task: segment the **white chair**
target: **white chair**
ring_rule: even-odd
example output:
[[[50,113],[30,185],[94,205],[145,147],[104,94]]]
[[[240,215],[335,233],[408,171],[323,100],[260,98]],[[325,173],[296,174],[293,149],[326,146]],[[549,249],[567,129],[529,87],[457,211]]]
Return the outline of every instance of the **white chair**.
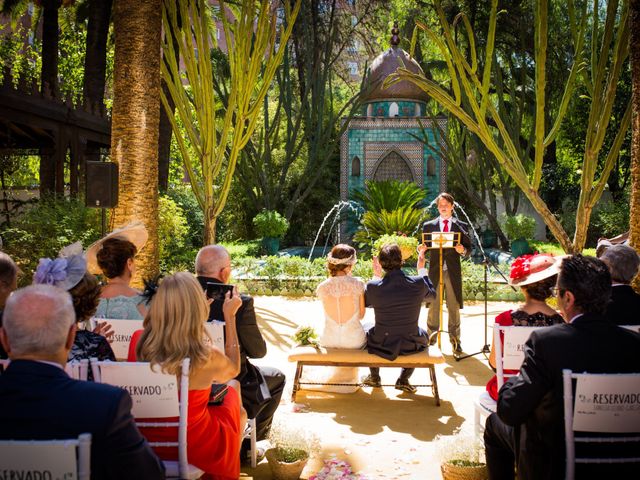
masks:
[[[148,421],[142,422],[136,420],[137,425],[144,428],[163,427],[178,427],[178,441],[170,442],[148,442],[153,447],[178,447],[178,461],[162,461],[165,465],[167,478],[196,479],[203,475],[203,471],[188,463],[187,448],[187,428],[188,406],[189,373],[190,359],[183,359],[179,389],[175,375],[163,373],[158,368],[152,370],[150,364],[145,362],[99,362],[94,359],[90,360],[95,381],[121,387],[128,391],[133,401],[132,414],[135,419],[146,418],[159,419],[153,422]],[[180,417],[178,422],[168,422],[161,419]],[[185,393],[179,400],[178,394],[179,390]]]
[[[37,478],[34,473],[46,472],[48,478],[58,479],[73,478],[80,480],[90,480],[90,465],[91,433],[80,434],[77,439],[57,440],[0,440],[0,451],[1,467],[8,479],[10,473],[11,478]]]
[[[95,328],[97,322],[103,322],[105,321],[110,324],[113,331],[113,335],[110,344],[117,361],[126,361],[128,357],[129,346],[132,336],[135,331],[143,329],[143,320],[118,319],[96,318],[91,318],[91,328]]]
[[[68,362],[65,366],[65,370],[68,375],[72,378],[77,380],[81,380],[86,381],[88,376],[88,366],[89,362],[86,358],[82,360],[73,362]],[[11,361],[10,359],[0,359],[0,373],[4,372],[9,365]]]
[[[256,418],[251,418],[247,420],[247,423],[243,435],[243,439],[250,439],[250,443],[251,447],[250,449],[251,463],[251,468],[256,468],[257,462],[257,457],[256,434]]]
[[[566,368],[563,372],[564,416],[566,452],[566,480],[574,480],[576,463],[595,464],[604,464],[637,463],[640,472],[640,456],[617,458],[576,457],[575,447],[576,442],[606,444],[640,442],[640,409],[638,409],[638,393],[640,389],[640,373],[622,374],[576,374]],[[586,432],[598,434],[595,436],[575,436],[573,432]],[[576,389],[574,397],[572,379],[576,379]],[[613,434],[616,436],[608,436],[604,434]],[[617,399],[613,404],[611,399]]]
[[[507,372],[505,375],[505,370],[519,370],[524,358],[524,345],[533,331],[541,327],[503,326],[494,323],[493,347],[495,351],[497,386],[498,391],[503,386],[505,377],[515,376]],[[492,399],[488,392],[483,392],[474,403],[474,432],[479,439],[484,431],[484,422],[488,416],[496,411],[497,405],[496,401]],[[501,343],[501,332],[503,340]]]
[[[640,333],[640,325],[619,325],[623,328],[627,329]]]

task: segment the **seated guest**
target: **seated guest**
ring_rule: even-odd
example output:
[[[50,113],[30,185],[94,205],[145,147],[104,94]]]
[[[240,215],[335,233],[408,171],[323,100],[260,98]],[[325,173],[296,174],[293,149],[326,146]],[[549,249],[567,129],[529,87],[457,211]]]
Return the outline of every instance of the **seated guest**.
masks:
[[[16,291],[7,302],[0,338],[12,361],[0,378],[0,439],[37,440],[74,438],[83,433],[91,433],[91,480],[114,479],[164,479],[164,468],[140,433],[131,415],[132,400],[125,390],[108,385],[74,380],[65,373],[64,367],[73,343],[76,328],[75,315],[70,295],[61,289],[47,285],[34,285]]]
[[[185,358],[190,358],[188,405],[188,461],[216,479],[237,479],[240,472],[240,444],[246,419],[242,414],[238,381],[232,380],[237,374],[240,367],[238,340],[235,329],[235,314],[242,302],[235,290],[232,297],[228,293],[223,306],[223,313],[227,328],[224,352],[213,346],[204,325],[208,317],[209,307],[204,292],[193,275],[187,272],[180,272],[163,279],[152,301],[142,330],[135,332],[131,341],[129,361],[146,361],[159,366],[166,372],[179,375],[181,362]],[[230,386],[221,405],[208,405],[212,383],[222,384],[228,382]],[[176,428],[154,429],[148,431],[148,438],[158,441],[167,441],[176,436]],[[177,449],[157,448],[160,458],[177,460]],[[135,348],[135,358],[131,357]]]
[[[507,310],[496,317],[495,324],[502,326],[527,326],[531,327],[548,326],[563,323],[562,317],[546,303],[547,299],[552,296],[556,281],[559,264],[559,260],[549,255],[543,254],[519,256],[512,264],[509,283],[514,286],[519,286],[525,298],[525,302],[515,310]],[[495,375],[487,384],[486,389],[493,400],[498,400],[497,383],[497,378]],[[494,345],[492,345],[489,358],[490,365],[495,368],[496,366]],[[506,370],[505,374],[514,374],[518,371]]]
[[[280,402],[285,383],[285,375],[275,367],[253,365],[248,358],[263,358],[267,352],[267,346],[258,326],[252,296],[240,295],[242,303],[235,316],[235,324],[239,341],[241,365],[239,374],[235,377],[241,383],[242,403],[249,417],[256,419],[256,437],[258,441],[267,438],[274,414]],[[204,289],[209,282],[227,284],[231,276],[231,258],[226,249],[219,245],[209,245],[201,248],[196,257],[195,264],[196,276]],[[213,300],[210,307],[209,320],[222,320],[222,302]],[[243,462],[248,459],[249,441],[244,441],[242,451]],[[259,451],[259,457],[264,452]]]
[[[497,412],[488,416],[484,436],[487,465],[491,479],[514,479],[514,464],[518,480],[565,479],[565,455],[562,369],[569,369],[575,372],[602,373],[625,373],[640,372],[640,334],[617,326],[608,321],[604,316],[611,289],[611,277],[605,264],[596,258],[574,255],[562,259],[557,281],[557,299],[565,324],[533,331],[524,348],[524,361],[518,375],[508,379],[499,392]],[[599,466],[577,464],[576,478],[636,478],[638,465],[626,470],[622,465],[605,465],[597,472]],[[625,449],[617,444],[615,451],[606,452],[607,456],[621,455]],[[607,447],[599,444],[599,450]]]
[[[19,269],[11,257],[3,252],[0,252],[0,328],[2,325],[2,316],[7,299],[12,292],[17,289],[17,276],[20,271]],[[8,358],[6,353],[0,344],[0,359],[4,359]]]
[[[320,343],[323,347],[356,349],[363,348],[366,344],[366,336],[361,321],[365,313],[364,292],[365,284],[359,279],[351,276],[351,270],[356,261],[356,251],[353,247],[343,244],[339,244],[333,247],[327,258],[327,267],[330,277],[318,285],[316,293],[322,303],[325,319],[323,332],[320,337]],[[354,385],[309,385],[307,389],[339,393],[354,393],[358,388],[358,367],[344,367],[322,368],[317,371],[311,370],[305,367],[306,381],[314,383],[356,384]]]
[[[105,322],[99,323],[93,332],[87,329],[89,319],[94,315],[99,301],[100,287],[98,282],[94,275],[86,272],[86,261],[81,254],[73,254],[67,257],[53,260],[48,258],[41,259],[34,275],[33,283],[52,285],[67,291],[71,294],[76,317],[77,324],[82,324],[82,329],[78,328],[75,337],[68,359],[69,362],[78,360],[95,358],[101,361],[106,360],[115,361],[115,355],[106,337],[109,333],[111,327]]]
[[[141,222],[135,222],[120,229],[116,230],[93,244],[87,250],[88,269],[92,273],[102,273],[107,279],[107,284],[103,286],[98,307],[95,316],[100,318],[119,319],[143,319],[147,310],[145,299],[140,292],[129,285],[136,271],[135,256],[144,246],[149,235]]]
[[[0,252],[0,320],[8,297],[13,291],[17,289],[17,277],[20,270],[10,256],[3,252]]]
[[[434,296],[434,288],[424,269],[426,248],[423,244],[419,249],[418,264],[419,271],[423,276],[408,276],[401,269],[403,263],[402,254],[397,244],[388,244],[382,247],[378,259],[374,259],[374,276],[380,277],[383,269],[386,275],[381,279],[374,279],[367,283],[365,289],[365,305],[374,309],[376,324],[367,331],[367,351],[393,361],[400,355],[412,354],[427,348],[428,344],[427,333],[417,325],[422,304],[426,297]],[[413,372],[414,368],[403,368],[394,388],[414,394],[417,389],[408,382]],[[370,368],[370,374],[362,380],[366,386],[381,387],[379,368]]]
[[[640,295],[634,291],[630,284],[633,279],[638,273],[640,266],[640,257],[636,251],[628,245],[619,244],[610,246],[603,252],[600,258],[608,267],[612,278],[612,286],[611,299],[607,307],[607,317],[614,323],[620,325],[640,325]]]

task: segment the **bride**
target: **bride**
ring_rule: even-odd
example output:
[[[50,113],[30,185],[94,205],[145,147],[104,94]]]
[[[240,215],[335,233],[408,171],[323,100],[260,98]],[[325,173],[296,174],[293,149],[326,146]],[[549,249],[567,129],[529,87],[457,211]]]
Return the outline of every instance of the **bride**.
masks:
[[[364,291],[365,284],[359,279],[351,276],[351,271],[356,261],[356,252],[353,247],[343,244],[339,244],[333,247],[327,258],[327,266],[330,277],[317,286],[316,293],[322,303],[325,317],[324,330],[320,338],[320,343],[323,347],[356,349],[363,348],[366,344],[366,337],[361,321],[365,314]],[[358,367],[340,367],[328,368],[324,367],[316,373],[324,373],[325,378],[320,379],[314,374],[317,380],[323,383],[358,383]],[[327,386],[311,386],[305,388],[338,393],[353,393],[360,387],[329,385]]]

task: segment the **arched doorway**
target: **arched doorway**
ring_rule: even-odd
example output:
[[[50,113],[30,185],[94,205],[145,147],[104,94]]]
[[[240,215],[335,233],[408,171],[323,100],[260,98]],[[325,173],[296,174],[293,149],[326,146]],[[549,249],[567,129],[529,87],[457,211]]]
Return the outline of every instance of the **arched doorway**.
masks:
[[[394,180],[415,182],[413,174],[409,165],[403,156],[395,151],[391,151],[379,161],[375,168],[373,178],[375,181]]]

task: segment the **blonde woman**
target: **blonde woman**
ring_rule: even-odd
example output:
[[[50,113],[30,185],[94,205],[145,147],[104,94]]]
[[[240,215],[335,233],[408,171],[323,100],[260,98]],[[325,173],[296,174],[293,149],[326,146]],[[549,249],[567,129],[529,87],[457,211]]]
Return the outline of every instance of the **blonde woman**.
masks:
[[[190,358],[188,425],[188,457],[190,463],[205,471],[210,479],[237,479],[240,471],[240,447],[242,428],[246,421],[246,414],[241,406],[239,383],[233,379],[240,371],[240,358],[235,321],[235,314],[242,302],[236,290],[231,295],[227,293],[223,306],[223,315],[226,322],[225,352],[213,346],[204,326],[209,314],[209,305],[204,292],[194,276],[187,272],[180,272],[165,278],[161,282],[144,322],[144,329],[135,333],[132,339],[129,352],[130,361],[147,361],[154,365],[160,365],[164,371],[179,375],[181,361],[186,357]],[[228,392],[220,405],[208,405],[211,389],[214,384],[229,384]],[[175,435],[175,430],[154,429],[144,433],[158,442]],[[177,451],[163,448],[155,450],[162,459],[177,459]]]

